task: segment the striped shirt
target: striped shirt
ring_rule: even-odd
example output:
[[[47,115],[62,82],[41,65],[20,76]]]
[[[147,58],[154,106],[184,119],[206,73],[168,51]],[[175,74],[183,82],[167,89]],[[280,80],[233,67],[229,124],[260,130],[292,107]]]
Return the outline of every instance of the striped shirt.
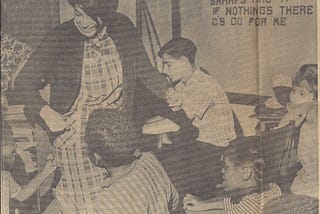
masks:
[[[270,184],[270,189],[267,190],[261,193],[257,193],[251,194],[244,196],[238,204],[232,204],[230,198],[225,198],[223,202],[224,202],[224,207],[225,211],[229,214],[260,214],[262,211],[266,203],[275,198],[281,196],[281,191],[279,186],[275,184],[271,183],[273,184]]]
[[[130,170],[124,176],[112,179],[113,178],[108,178],[105,183],[105,187],[102,189],[99,202],[101,213],[109,214],[168,214],[178,206],[179,196],[175,188],[172,184],[162,166],[156,157],[150,153],[143,153],[143,155],[132,164]]]

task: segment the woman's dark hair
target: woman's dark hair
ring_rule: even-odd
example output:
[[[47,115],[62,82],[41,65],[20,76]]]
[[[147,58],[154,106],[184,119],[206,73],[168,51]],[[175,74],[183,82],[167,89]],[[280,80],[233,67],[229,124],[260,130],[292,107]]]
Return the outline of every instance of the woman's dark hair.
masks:
[[[103,17],[108,14],[116,11],[118,7],[119,1],[120,0],[68,0],[69,4],[73,7],[75,7],[76,4],[81,5],[85,13],[91,17],[95,18],[96,17]]]
[[[307,90],[313,93],[313,97],[316,101],[318,98],[318,69],[317,71],[318,67],[317,64],[306,64],[302,66],[295,76],[293,83],[293,85],[298,86],[305,80],[307,81],[308,85]]]
[[[85,134],[85,140],[88,146],[89,157],[93,158],[92,157],[93,152],[97,154],[101,157],[104,167],[115,167],[123,165],[133,163],[131,162],[137,158],[134,155],[134,153],[139,146],[138,143],[135,129],[133,124],[129,120],[126,112],[115,109],[99,109],[101,110],[96,110],[90,114],[86,127]],[[96,165],[95,161],[91,161]]]
[[[172,39],[162,46],[158,53],[159,57],[162,59],[164,54],[167,54],[176,59],[178,59],[182,56],[186,56],[191,64],[195,64],[195,57],[197,49],[194,43],[189,39],[180,37],[181,38],[176,38]]]
[[[241,166],[247,163],[251,163],[253,167],[255,181],[256,179],[257,186],[259,189],[263,189],[263,173],[265,164],[262,158],[262,157],[261,153],[259,149],[261,141],[261,138],[257,136],[249,136],[251,137],[246,137],[238,138],[230,142],[228,146],[226,147],[223,156],[225,157],[223,158],[228,157],[231,162],[231,164],[235,167]]]

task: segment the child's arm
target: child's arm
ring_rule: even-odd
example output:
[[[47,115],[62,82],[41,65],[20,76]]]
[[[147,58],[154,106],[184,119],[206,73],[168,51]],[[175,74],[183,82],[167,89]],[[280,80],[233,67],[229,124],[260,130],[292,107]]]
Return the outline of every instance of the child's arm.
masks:
[[[25,200],[35,193],[35,192],[39,187],[44,180],[56,169],[56,163],[53,156],[51,155],[49,155],[47,159],[49,159],[48,160],[45,166],[42,171],[38,174],[26,185],[21,187],[21,189],[17,195],[14,198],[18,200],[19,201],[23,201]]]
[[[224,210],[224,205],[223,201],[216,198],[209,199],[204,201],[197,197],[189,194],[188,194],[184,197],[183,202],[183,208],[189,211],[199,211],[218,210]]]
[[[143,127],[143,133],[146,134],[162,134],[172,132],[177,132],[180,128],[181,127],[169,119],[158,117],[154,118],[156,119],[152,118],[152,122],[150,122],[146,123]]]

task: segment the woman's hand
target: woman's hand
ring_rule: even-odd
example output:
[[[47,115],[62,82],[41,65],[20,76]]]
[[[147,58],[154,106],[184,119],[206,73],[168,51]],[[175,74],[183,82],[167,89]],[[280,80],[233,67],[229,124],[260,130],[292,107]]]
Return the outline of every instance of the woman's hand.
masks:
[[[65,131],[67,127],[67,123],[66,122],[60,113],[57,112],[47,105],[45,105],[42,109],[41,108],[40,115],[47,125],[49,127],[50,131],[57,133],[57,132],[61,132]]]
[[[52,153],[49,153],[47,157],[47,161],[43,169],[43,172],[47,175],[51,174],[57,167],[57,163],[55,157]]]

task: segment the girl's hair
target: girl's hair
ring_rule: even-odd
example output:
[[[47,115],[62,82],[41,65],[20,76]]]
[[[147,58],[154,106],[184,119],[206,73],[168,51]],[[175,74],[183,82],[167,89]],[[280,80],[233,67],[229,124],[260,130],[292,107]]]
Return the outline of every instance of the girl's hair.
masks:
[[[115,167],[123,165],[132,163],[137,157],[134,156],[134,152],[139,148],[136,131],[134,125],[129,120],[126,112],[121,110],[113,109],[101,110],[96,110],[90,114],[86,127],[85,134],[85,140],[88,146],[88,150],[91,160],[94,164],[99,165],[92,160],[92,156],[94,153],[98,154],[101,158],[103,162],[103,167]]]
[[[302,66],[295,76],[293,83],[296,86],[300,86],[300,85],[304,80],[307,81],[308,85],[306,89],[312,93],[313,93],[313,97],[316,101],[318,98],[318,83],[317,64],[306,64]]]
[[[194,43],[190,39],[179,37],[181,38],[174,38],[172,39],[162,46],[158,53],[158,57],[163,58],[163,55],[166,54],[176,59],[178,59],[182,56],[183,56],[187,57],[190,63],[193,64],[195,63],[195,56],[197,48],[196,47]]]
[[[254,171],[254,178],[257,184],[257,186],[259,190],[263,190],[263,173],[265,165],[264,161],[262,158],[261,152],[258,150],[260,143],[261,142],[260,137],[254,136],[250,136],[252,137],[248,137],[238,138],[230,142],[230,143],[226,148],[224,152],[224,158],[228,157],[231,162],[231,164],[235,167],[241,166],[245,164],[252,164],[252,167]]]
[[[81,5],[85,13],[90,16],[94,18],[98,17],[102,17],[101,18],[109,13],[115,12],[117,10],[119,2],[119,0],[68,0],[69,4],[73,7],[75,7],[76,4]]]

